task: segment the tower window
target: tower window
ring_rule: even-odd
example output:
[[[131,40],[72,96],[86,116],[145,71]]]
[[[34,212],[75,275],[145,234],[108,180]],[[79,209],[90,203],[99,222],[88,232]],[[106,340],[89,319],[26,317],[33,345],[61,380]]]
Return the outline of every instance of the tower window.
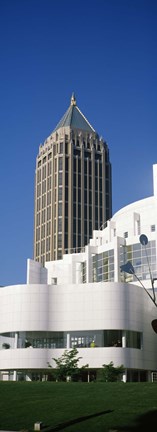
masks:
[[[62,217],[59,217],[58,222],[58,232],[62,232]]]
[[[59,172],[58,181],[58,185],[62,185],[62,172]]]
[[[63,153],[63,143],[61,141],[60,146],[60,153]]]
[[[79,156],[80,156],[80,149],[78,149],[74,148],[74,155]]]
[[[59,203],[58,208],[58,215],[61,216],[62,216],[62,203]]]
[[[58,170],[61,171],[63,170],[63,159],[64,158],[60,157],[59,158]]]
[[[62,201],[62,187],[59,187],[58,192],[58,200],[61,201]]]
[[[58,247],[61,248],[62,246],[62,234],[58,234]]]
[[[95,156],[95,160],[101,160],[101,154],[96,153]]]

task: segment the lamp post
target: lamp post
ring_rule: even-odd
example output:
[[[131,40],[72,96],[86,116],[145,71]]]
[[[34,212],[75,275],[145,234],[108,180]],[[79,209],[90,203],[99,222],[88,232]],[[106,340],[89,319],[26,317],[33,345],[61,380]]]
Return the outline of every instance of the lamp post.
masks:
[[[123,265],[120,266],[121,272],[123,272],[134,275],[134,276],[138,281],[140,284],[144,289],[150,298],[153,302],[156,307],[157,307],[156,297],[155,292],[154,285],[154,281],[157,280],[157,278],[153,278],[152,275],[149,262],[147,251],[146,247],[148,243],[148,239],[146,235],[145,234],[141,234],[140,238],[139,238],[141,245],[145,247],[145,250],[147,261],[149,272],[151,283],[152,293],[153,295],[150,294],[150,293],[143,284],[136,274],[133,266],[131,262],[129,261]],[[151,322],[151,324],[153,329],[157,334],[157,319],[156,319]]]

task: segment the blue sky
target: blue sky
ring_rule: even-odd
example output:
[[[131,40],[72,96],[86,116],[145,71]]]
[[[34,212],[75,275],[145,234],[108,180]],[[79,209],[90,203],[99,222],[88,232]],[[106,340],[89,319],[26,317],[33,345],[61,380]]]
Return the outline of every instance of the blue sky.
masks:
[[[1,197],[0,226],[0,285],[26,283],[26,260],[33,257],[34,196],[34,183],[35,161],[39,146],[52,131],[70,104],[71,93],[75,93],[78,106],[98,133],[108,142],[113,178],[113,213],[132,202],[152,195],[152,165],[157,162],[157,0],[64,0],[0,0],[0,125],[1,159],[0,179]]]

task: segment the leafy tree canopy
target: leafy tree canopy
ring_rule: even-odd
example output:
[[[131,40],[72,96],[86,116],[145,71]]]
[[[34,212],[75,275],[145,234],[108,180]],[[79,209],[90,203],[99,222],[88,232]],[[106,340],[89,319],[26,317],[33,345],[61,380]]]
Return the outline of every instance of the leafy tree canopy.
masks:
[[[72,348],[74,349],[69,350],[65,350],[62,356],[59,359],[53,358],[56,364],[56,377],[59,381],[63,381],[68,380],[68,377],[71,381],[73,379],[80,374],[80,371],[86,367],[88,367],[88,365],[86,365],[81,368],[78,367],[79,360],[83,357],[77,357],[78,355],[78,351],[76,347]],[[53,367],[50,364],[49,367]]]
[[[102,365],[103,367],[102,373],[103,375],[103,380],[107,382],[114,382],[120,380],[121,377],[125,370],[123,365],[117,366],[119,367],[114,367],[114,363],[112,361],[108,364],[104,364]]]

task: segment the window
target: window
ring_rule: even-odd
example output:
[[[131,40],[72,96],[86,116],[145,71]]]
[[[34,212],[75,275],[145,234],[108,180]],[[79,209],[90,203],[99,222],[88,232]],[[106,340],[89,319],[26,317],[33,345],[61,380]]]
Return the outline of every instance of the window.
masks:
[[[41,185],[40,183],[37,187],[37,197],[40,197],[41,193]]]
[[[156,261],[156,254],[155,241],[149,241],[149,242],[146,249],[140,244],[140,242],[136,244],[126,246],[121,248],[120,259],[120,263],[123,264],[127,262],[127,261],[131,261],[132,264],[134,268],[136,276],[140,279],[144,280],[145,279],[150,279],[150,274],[149,267],[150,266],[152,277],[155,278],[157,277],[157,271],[155,266],[154,268],[154,264]],[[136,280],[136,278],[133,274],[122,273],[122,280],[126,280],[124,281],[129,282]],[[149,261],[149,265],[148,264]]]
[[[120,330],[104,330],[104,347],[122,347],[122,331]]]
[[[70,344],[71,348],[77,347],[81,348],[82,347],[89,348],[93,347],[103,346],[102,342],[103,332],[98,330],[94,331],[96,330],[91,331],[89,330],[87,331],[80,331],[70,332]]]
[[[67,187],[68,185],[68,171],[66,171],[65,174],[65,183]]]
[[[41,199],[39,199],[41,198],[37,199],[37,211],[40,211],[41,205]]]
[[[60,146],[60,153],[63,153],[63,143],[61,141]]]
[[[87,174],[87,161],[85,159],[84,164],[84,174]]]
[[[97,160],[101,161],[101,154],[97,154],[96,152],[95,156],[95,160]]]
[[[86,261],[82,263],[81,264],[81,275],[82,283],[86,283]]]
[[[48,173],[47,171],[48,176],[51,174],[52,170],[51,171],[52,165],[50,161],[48,164]]]
[[[56,154],[56,145],[54,145],[53,147],[54,157]]]
[[[42,240],[41,245],[41,254],[44,254],[45,252],[45,240]],[[43,258],[44,258],[44,257],[43,256]],[[44,263],[43,262],[43,264],[44,264]]]
[[[42,169],[42,179],[44,180],[46,177],[46,164]]]
[[[62,216],[62,203],[59,203],[58,208],[58,215],[61,216]]]
[[[104,346],[121,347],[122,347],[122,335],[125,335],[125,343],[127,348],[132,348],[141,349],[141,345],[142,335],[140,332],[126,330],[104,330]]]
[[[78,202],[81,202],[81,190],[82,189],[78,188]]]
[[[62,234],[58,234],[58,248],[61,248],[62,246]]]
[[[92,259],[93,263],[92,274],[93,272],[93,282],[108,281],[113,281],[114,279],[114,251],[112,248],[111,250],[104,252],[103,253],[94,255]]]
[[[42,193],[43,195],[46,191],[46,180],[43,180],[42,185]]]
[[[38,242],[36,245],[36,257],[39,256],[40,252],[39,254],[40,248],[40,244]]]
[[[51,235],[51,224],[49,221],[47,224],[47,236]]]
[[[58,185],[62,185],[62,172],[59,172],[58,181]]]
[[[48,156],[48,160],[51,159],[52,155],[52,153],[49,153]]]
[[[68,187],[65,187],[65,201],[68,201]]]
[[[58,170],[61,171],[63,170],[63,158],[61,157],[59,157],[58,162]]]
[[[151,232],[155,232],[156,228],[155,225],[151,225]]]
[[[88,159],[86,158],[91,158],[91,153],[85,150],[84,155],[85,158]]]
[[[41,332],[38,334],[37,332],[33,332],[33,337],[32,341],[29,333],[28,335],[29,339],[32,343],[33,348],[63,348],[65,347],[64,340],[64,333],[62,332]]]
[[[48,177],[47,182],[47,190],[49,191],[51,188],[51,177]]]
[[[65,162],[65,170],[68,171],[69,160],[68,157],[66,157]]]
[[[51,204],[51,192],[48,192],[47,197],[47,205]]]
[[[62,232],[62,217],[59,217],[58,222],[58,232]]]
[[[42,208],[46,206],[46,194],[42,196]]]
[[[58,192],[58,200],[61,201],[62,201],[62,187],[59,187]]]
[[[40,228],[37,228],[36,231],[36,241],[39,241],[40,239]]]
[[[46,251],[49,251],[50,249],[50,238],[49,236],[46,240]]]
[[[36,219],[36,225],[39,226],[40,224],[40,213],[38,213]]]
[[[141,349],[141,333],[134,331],[126,331],[126,347],[130,348],[134,348]]]
[[[45,236],[45,225],[46,224],[42,225],[41,230],[41,238],[42,240]]]
[[[47,208],[47,221],[51,219],[51,206],[50,206],[48,207]]]
[[[39,183],[41,180],[41,170],[42,169],[38,170],[37,175],[37,182]]]
[[[65,218],[65,232],[68,233],[68,218]]]
[[[74,148],[74,155],[76,156],[80,156],[80,149],[78,149]]]
[[[42,210],[42,223],[45,223],[45,212],[46,214],[45,210],[46,209]]]

